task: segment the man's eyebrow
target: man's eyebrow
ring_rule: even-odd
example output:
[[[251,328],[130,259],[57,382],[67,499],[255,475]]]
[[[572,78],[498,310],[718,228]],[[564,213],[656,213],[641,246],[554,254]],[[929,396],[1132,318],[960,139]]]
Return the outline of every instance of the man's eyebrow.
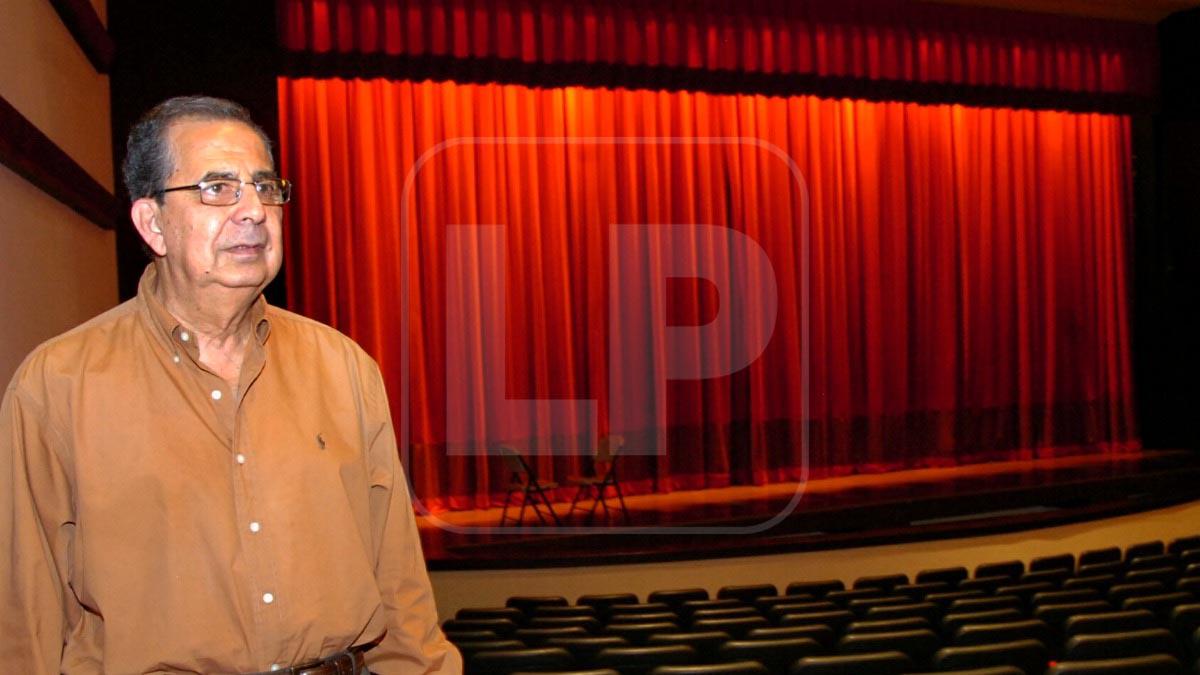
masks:
[[[231,171],[209,171],[204,174],[200,180],[202,181],[221,180],[239,180],[237,172]]]
[[[274,170],[260,170],[253,173],[252,178],[256,181],[267,179],[274,179],[279,177],[279,173]]]

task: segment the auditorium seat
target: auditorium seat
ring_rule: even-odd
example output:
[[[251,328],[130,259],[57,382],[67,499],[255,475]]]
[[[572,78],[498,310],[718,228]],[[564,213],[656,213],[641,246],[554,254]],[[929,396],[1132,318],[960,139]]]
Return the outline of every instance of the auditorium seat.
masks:
[[[846,626],[855,619],[855,615],[848,610],[832,610],[834,611],[814,612],[783,615],[778,621],[779,626],[789,626],[819,624],[828,626],[839,632]]]
[[[1073,590],[1083,588],[1091,588],[1096,590],[1102,594],[1106,595],[1113,585],[1117,584],[1117,577],[1113,574],[1089,574],[1091,575],[1078,576],[1065,580],[1062,585],[1062,590]]]
[[[1182,639],[1188,639],[1200,626],[1200,605],[1189,602],[1175,607],[1172,611],[1169,618],[1169,626],[1176,636]]]
[[[931,594],[948,592],[953,589],[953,584],[943,581],[926,581],[903,585],[898,585],[893,589],[893,593],[904,595],[914,600],[923,601]]]
[[[831,649],[836,637],[836,631],[827,625],[819,624],[804,625],[770,627],[753,629],[746,634],[746,639],[775,639],[804,637],[813,639],[827,649]]]
[[[1132,545],[1126,548],[1124,558],[1126,564],[1136,558],[1149,555],[1157,555],[1165,552],[1165,547],[1162,541],[1151,541]]]
[[[1131,584],[1150,581],[1158,581],[1166,587],[1173,587],[1180,576],[1178,570],[1172,567],[1156,567],[1150,568],[1130,569],[1122,579],[1123,583]]]
[[[1025,571],[1025,566],[1023,562],[1018,560],[1012,560],[1010,561],[994,562],[981,564],[976,567],[973,576],[974,579],[1003,577],[1015,579],[1020,577]]]
[[[1094,601],[1102,599],[1100,593],[1094,589],[1078,589],[1040,592],[1033,595],[1031,601],[1034,607],[1049,604],[1066,604],[1070,603]]]
[[[751,606],[755,600],[761,597],[772,596],[777,596],[778,592],[775,586],[771,584],[754,584],[752,585],[747,585],[725,586],[720,588],[717,593],[717,599],[733,599],[738,600]]]
[[[785,595],[794,595],[807,594],[819,598],[824,596],[830,592],[845,590],[844,583],[840,580],[822,580],[820,581],[794,582],[789,584],[785,590]]]
[[[563,637],[583,637],[590,634],[584,628],[577,626],[569,626],[567,627],[541,628],[533,628],[525,627],[519,628],[512,634],[513,638],[521,641],[531,647],[540,647],[550,638]]]
[[[595,656],[590,664],[594,667],[616,669],[623,675],[640,675],[649,673],[657,666],[693,664],[697,662],[697,655],[694,649],[686,645],[658,645],[650,646],[613,647],[604,649]]]
[[[851,622],[846,629],[847,633],[895,632],[908,630],[933,629],[933,624],[929,619],[922,617],[909,617],[904,618],[881,620],[864,620]]]
[[[1122,609],[1128,611],[1143,609],[1150,611],[1163,620],[1168,619],[1174,607],[1191,602],[1195,599],[1189,592],[1174,592],[1145,596],[1137,596],[1126,599],[1122,604]]]
[[[969,624],[959,627],[953,638],[953,646],[967,646],[1007,642],[1028,639],[1034,639],[1049,645],[1054,638],[1054,634],[1050,626],[1040,619],[1028,619],[1019,621],[989,624]]]
[[[864,617],[870,620],[884,620],[917,617],[924,618],[932,622],[940,617],[941,613],[937,605],[931,602],[913,603],[889,605],[879,605],[870,607]]]
[[[453,641],[454,646],[459,650],[464,659],[469,659],[470,656],[478,652],[485,651],[501,651],[525,649],[526,645],[519,640],[509,639],[495,639],[469,640]]]
[[[963,598],[952,601],[947,608],[948,612],[972,612],[987,611],[999,609],[1023,609],[1023,604],[1020,598],[1014,595],[998,595],[994,596]]]
[[[572,605],[564,606],[549,606],[543,605],[534,607],[530,618],[543,617],[599,617],[594,607],[587,606]]]
[[[942,582],[951,586],[955,586],[962,581],[968,578],[968,570],[964,567],[955,567],[923,570],[918,572],[915,577],[915,583],[920,584],[931,582]]]
[[[726,618],[698,619],[694,620],[691,625],[692,629],[698,631],[720,631],[728,633],[736,638],[744,637],[748,631],[757,628],[770,627],[770,623],[766,618],[757,615],[749,616]]]
[[[485,630],[493,632],[496,636],[505,637],[510,635],[518,628],[517,624],[510,619],[504,618],[494,619],[448,619],[443,624],[443,630],[449,632],[469,632]]]
[[[1090,575],[1107,574],[1120,575],[1124,573],[1125,569],[1125,565],[1119,560],[1107,562],[1095,563],[1080,566],[1077,571],[1077,575]]]
[[[552,671],[517,671],[512,673],[512,675],[621,675],[617,671],[610,669],[586,669],[588,670]]]
[[[1068,618],[1064,625],[1063,634],[1068,637],[1081,634],[1098,634],[1138,630],[1155,627],[1157,623],[1155,615],[1147,610],[1136,610],[1134,611],[1120,611],[1086,615],[1079,615]]]
[[[853,589],[866,589],[873,588],[885,591],[890,592],[898,585],[909,584],[909,578],[906,574],[895,574],[864,576],[855,580],[852,586]]]
[[[691,615],[695,611],[705,609],[712,609],[742,607],[747,605],[736,599],[725,598],[725,599],[691,600],[683,602],[678,609],[677,612],[680,616],[685,618]]]
[[[972,668],[965,670],[938,670],[937,673],[909,673],[906,675],[1025,675],[1020,668],[1013,667],[1013,665],[996,665],[996,667],[988,668]]]
[[[622,613],[614,613],[608,619],[608,624],[651,623],[665,622],[678,624],[681,623],[681,619],[676,613],[668,611],[663,611],[655,613],[634,613],[630,614]]]
[[[1049,663],[1049,652],[1046,646],[1039,641],[1026,639],[1016,641],[984,645],[944,647],[933,656],[933,665],[938,670],[966,669],[999,666],[1013,666],[1019,668],[1027,675],[1041,675]]]
[[[1108,600],[1119,608],[1127,598],[1133,597],[1160,594],[1166,591],[1166,587],[1161,581],[1148,581],[1130,584],[1123,583],[1115,585],[1110,589],[1107,595]]]
[[[800,604],[812,602],[827,602],[829,601],[820,600],[815,596],[811,594],[790,594],[786,595],[780,595],[763,597],[757,598],[752,605],[764,614],[773,607],[792,604]]]
[[[860,616],[865,616],[869,609],[873,607],[886,605],[909,604],[913,602],[911,598],[901,595],[883,595],[874,597],[853,599],[846,604],[846,608]]]
[[[942,618],[941,625],[943,633],[950,635],[956,634],[959,628],[964,625],[1004,623],[1021,620],[1028,618],[1020,610],[1013,608],[1002,609],[974,612],[948,613]]]
[[[910,657],[900,652],[880,652],[882,653],[806,657],[795,663],[789,671],[790,675],[902,675],[913,670],[914,665]]]
[[[981,588],[963,589],[962,585],[971,583],[976,580],[968,580],[961,583],[959,590],[947,592],[933,593],[926,596],[924,600],[928,602],[933,602],[944,608],[948,608],[955,600],[987,597],[991,591],[986,591]]]
[[[526,617],[520,610],[514,607],[482,607],[478,608],[462,608],[457,611],[454,618],[462,620],[495,619],[508,619],[512,621],[516,624],[522,624],[526,622]]]
[[[709,600],[709,594],[707,590],[700,588],[689,588],[687,589],[680,589],[660,590],[651,592],[647,597],[647,603],[663,603],[678,611],[679,607],[685,602],[691,600]]]
[[[1160,567],[1180,568],[1180,561],[1178,555],[1167,553],[1162,554],[1141,556],[1131,560],[1127,568],[1129,571],[1154,568]]]
[[[602,615],[606,614],[609,608],[614,605],[625,604],[638,604],[638,599],[636,595],[632,593],[613,593],[609,594],[599,594],[585,595],[578,598],[576,604],[595,608],[598,613]]]
[[[1122,659],[1112,659],[1089,661],[1059,661],[1046,671],[1046,675],[1183,675],[1184,671],[1179,661],[1173,657],[1166,655],[1151,656]]]
[[[604,634],[620,636],[629,641],[631,645],[644,645],[649,637],[656,633],[672,633],[679,632],[679,626],[674,623],[664,622],[653,622],[649,623],[633,623],[609,624],[603,630]]]
[[[1086,634],[1072,636],[1066,643],[1063,654],[1063,660],[1076,661],[1121,658],[1159,654],[1177,655],[1181,653],[1178,641],[1169,630],[1162,628],[1152,628],[1134,631],[1099,634]]]
[[[1174,555],[1181,555],[1185,552],[1191,550],[1200,550],[1200,535],[1177,538],[1167,546],[1167,552]]]
[[[687,665],[661,666],[651,671],[651,675],[769,675],[770,671],[761,663],[754,661],[740,661],[742,662]]]
[[[1025,584],[1029,584],[1041,582],[1050,582],[1055,588],[1060,587],[1062,583],[1074,573],[1073,570],[1056,568],[1025,572],[1019,579],[1020,583]]]
[[[526,649],[492,650],[476,652],[467,659],[466,670],[467,675],[507,675],[516,671],[533,671],[568,670],[574,667],[574,659],[565,649],[557,647],[544,647],[546,648]]]
[[[887,591],[878,587],[866,587],[831,591],[826,594],[823,599],[832,601],[842,606],[846,606],[852,601],[856,599],[878,597],[886,595]]]
[[[1033,618],[1041,619],[1057,631],[1061,632],[1067,619],[1080,615],[1106,613],[1112,611],[1113,607],[1106,601],[1097,600],[1084,602],[1039,605],[1032,613]]]
[[[988,594],[993,593],[1001,586],[1013,584],[1017,577],[1001,576],[984,576],[965,580],[958,585],[959,592],[970,592],[977,591]]]
[[[703,660],[715,660],[720,646],[733,639],[731,635],[725,632],[717,631],[704,631],[700,632],[692,631],[693,632],[657,633],[649,636],[646,642],[646,646],[673,645],[680,644],[692,647],[696,652],[699,658]]]
[[[841,638],[838,644],[838,652],[844,654],[855,654],[896,651],[906,654],[917,664],[926,664],[941,645],[937,636],[931,629],[914,630],[880,633],[850,633]]]
[[[607,605],[601,610],[597,608],[598,614],[603,617],[608,618],[665,614],[678,615],[679,611],[670,604],[658,601],[643,603],[624,603]]]
[[[1115,546],[1101,549],[1085,551],[1079,555],[1078,560],[1079,567],[1081,568],[1087,565],[1102,563],[1117,562],[1121,561],[1121,550]]]
[[[527,616],[533,615],[534,608],[544,606],[566,606],[570,604],[565,597],[559,596],[514,596],[507,599],[506,606],[510,607],[514,607],[518,609]]]
[[[629,646],[629,641],[622,637],[613,635],[591,636],[584,636],[552,637],[546,640],[545,646],[561,647],[569,651],[578,663],[587,663],[604,648]]]
[[[1076,566],[1075,555],[1065,553],[1062,554],[1038,557],[1031,560],[1028,567],[1029,571],[1034,572],[1061,569],[1066,570],[1070,573],[1074,572]]]
[[[749,617],[761,617],[762,615],[756,608],[749,606],[695,610],[689,617],[692,622],[708,619],[717,619]]]
[[[529,628],[554,628],[577,627],[583,628],[587,633],[595,633],[601,626],[600,621],[594,617],[580,616],[567,616],[563,617],[555,616],[534,616],[528,622],[526,626]]]
[[[803,657],[821,654],[825,650],[819,643],[810,638],[783,638],[770,640],[732,640],[719,647],[717,654],[718,660],[725,662],[754,661],[761,663],[774,673],[786,672],[793,664]]]

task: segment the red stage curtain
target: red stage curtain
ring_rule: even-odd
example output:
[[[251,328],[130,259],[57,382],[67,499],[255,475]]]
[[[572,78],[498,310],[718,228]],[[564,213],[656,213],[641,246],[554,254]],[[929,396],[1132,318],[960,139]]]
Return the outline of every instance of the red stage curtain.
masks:
[[[669,453],[628,458],[623,481],[633,492],[756,483],[802,477],[806,431],[813,475],[1071,452],[1106,452],[1136,445],[1132,419],[1126,247],[1129,204],[1129,120],[1126,116],[789,97],[441,82],[280,78],[281,167],[299,185],[286,225],[290,306],[349,333],[381,362],[395,411],[413,445],[407,466],[418,498],[431,510],[491,504],[507,482],[497,458],[446,454],[447,348],[469,357],[458,374],[478,389],[502,362],[506,397],[597,400],[600,432],[637,431],[635,424],[614,425],[608,391],[630,391],[608,373],[613,321],[637,321],[638,308],[665,301],[670,324],[700,325],[719,315],[727,302],[708,283],[674,280],[659,298],[626,286],[615,314],[608,304],[613,272],[635,274],[653,259],[654,242],[637,241],[614,255],[608,236],[612,224],[706,223],[747,235],[766,253],[777,284],[778,313],[762,357],[733,375],[664,385]],[[778,156],[757,146],[708,143],[532,145],[454,141],[420,168],[405,201],[405,179],[419,158],[450,139],[477,138],[749,138],[775,145],[794,161],[807,184],[807,200]],[[474,399],[463,412],[479,438],[527,432],[553,445],[558,430],[536,411],[529,427],[495,415]],[[667,361],[661,327],[643,322],[616,328],[645,335],[644,353],[623,356],[645,369],[614,374],[640,381]],[[695,232],[686,252],[708,260],[722,280],[745,284],[748,275],[708,233]],[[504,300],[504,326],[447,323],[447,306]],[[488,224],[505,226],[507,281],[481,264]],[[579,457],[546,455],[536,459],[546,476],[562,476],[578,468]],[[725,330],[715,350],[690,353],[697,366],[726,357],[741,332]],[[481,257],[456,263],[447,256],[450,227],[465,224],[466,252]],[[406,390],[402,355],[411,354]],[[763,306],[752,304],[745,325]]]
[[[279,0],[280,38],[284,49],[297,53],[379,56],[391,55],[510,60],[516,63],[639,66],[854,79],[1147,96],[1156,90],[1156,41],[1154,26],[903,0],[687,0]]]

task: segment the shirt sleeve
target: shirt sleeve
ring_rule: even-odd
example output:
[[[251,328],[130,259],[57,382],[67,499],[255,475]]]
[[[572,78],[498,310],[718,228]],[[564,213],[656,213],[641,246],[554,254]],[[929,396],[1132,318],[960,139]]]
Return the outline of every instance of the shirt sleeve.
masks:
[[[10,386],[0,405],[0,552],[0,659],[6,672],[53,675],[60,673],[64,647],[71,626],[79,617],[79,604],[65,583],[74,531],[68,473],[57,450],[62,450],[39,405],[19,390]]]
[[[376,577],[387,618],[387,632],[381,643],[367,653],[368,668],[379,675],[414,675],[419,673],[460,674],[463,669],[461,655],[447,640],[439,627],[435,603],[425,564],[406,479],[399,461],[397,445],[378,368],[373,371],[375,392],[381,400],[383,422],[370,445],[368,459],[374,475],[370,506],[372,535],[376,548]]]

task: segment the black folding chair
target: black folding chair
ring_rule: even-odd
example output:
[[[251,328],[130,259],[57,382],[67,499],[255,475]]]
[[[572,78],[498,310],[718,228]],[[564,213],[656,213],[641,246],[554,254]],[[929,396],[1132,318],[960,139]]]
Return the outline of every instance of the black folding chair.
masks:
[[[605,518],[609,517],[610,509],[606,497],[607,490],[611,488],[617,497],[622,515],[627,525],[631,522],[624,500],[617,474],[617,465],[620,452],[625,443],[624,438],[618,435],[613,435],[601,440],[589,472],[581,475],[568,477],[567,484],[576,486],[577,489],[567,513],[569,518],[576,510],[587,511],[586,522],[593,522],[597,507],[603,507]],[[581,498],[585,500],[590,496],[592,500],[591,506],[587,508],[579,504]]]
[[[500,525],[504,526],[508,519],[507,513],[513,493],[521,492],[523,496],[519,513],[515,521],[517,525],[523,524],[523,519],[526,508],[531,506],[542,526],[548,524],[540,507],[544,505],[555,525],[561,525],[561,521],[554,510],[546,491],[558,487],[556,482],[539,480],[536,472],[519,452],[509,446],[500,446],[499,450],[511,475],[510,483],[507,491]]]

